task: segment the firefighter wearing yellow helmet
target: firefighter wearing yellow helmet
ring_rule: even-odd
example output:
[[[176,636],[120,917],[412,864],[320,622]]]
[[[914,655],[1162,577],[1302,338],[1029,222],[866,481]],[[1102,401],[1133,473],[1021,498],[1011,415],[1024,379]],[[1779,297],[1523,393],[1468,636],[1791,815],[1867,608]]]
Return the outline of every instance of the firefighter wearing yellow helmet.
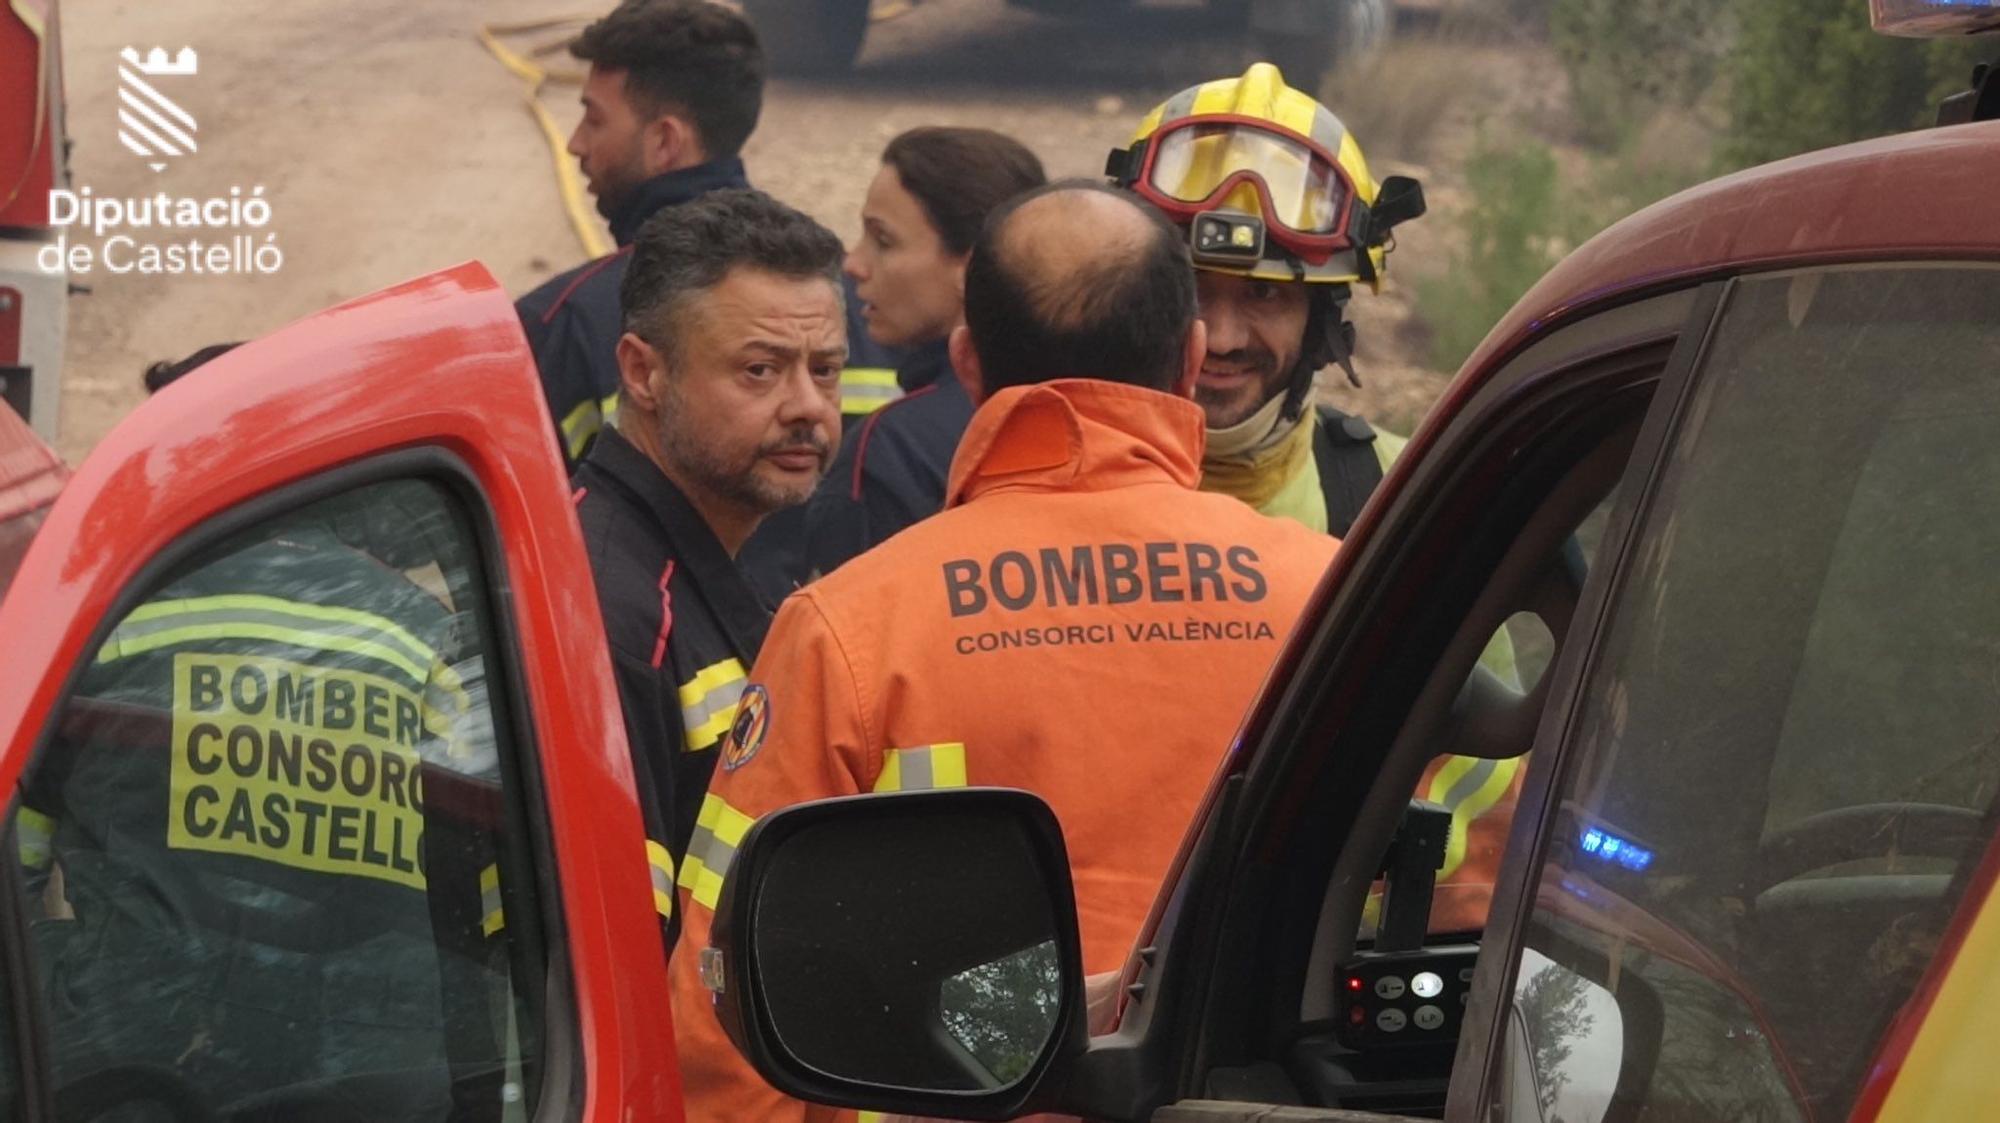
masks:
[[[1355,284],[1381,289],[1393,227],[1424,213],[1421,189],[1413,180],[1393,176],[1378,186],[1354,137],[1325,105],[1286,84],[1277,67],[1259,62],[1242,75],[1190,87],[1149,113],[1129,147],[1112,152],[1106,173],[1145,199],[1187,232],[1209,344],[1195,395],[1209,426],[1201,487],[1241,499],[1263,512],[1343,537],[1404,440],[1312,400],[1313,376],[1325,365],[1336,364],[1358,385],[1353,366],[1354,330],[1343,312]],[[1428,769],[1414,794],[1445,806],[1453,815],[1452,841],[1438,874],[1431,931],[1476,931],[1483,923],[1522,772],[1521,762],[1442,757]],[[1502,631],[1480,660],[1502,683],[1517,687],[1512,645]]]
[[[1211,341],[1196,392],[1209,426],[1203,488],[1236,496],[1268,514],[1295,519],[1317,530],[1343,536],[1401,441],[1329,407],[1312,408],[1313,375],[1325,365],[1336,364],[1358,385],[1353,366],[1354,331],[1343,310],[1356,283],[1380,290],[1393,226],[1423,213],[1422,189],[1411,179],[1395,177],[1378,186],[1355,139],[1332,112],[1308,95],[1287,85],[1276,66],[1259,62],[1241,76],[1191,86],[1153,110],[1142,122],[1130,147],[1112,152],[1106,172],[1167,215],[1187,233]]]

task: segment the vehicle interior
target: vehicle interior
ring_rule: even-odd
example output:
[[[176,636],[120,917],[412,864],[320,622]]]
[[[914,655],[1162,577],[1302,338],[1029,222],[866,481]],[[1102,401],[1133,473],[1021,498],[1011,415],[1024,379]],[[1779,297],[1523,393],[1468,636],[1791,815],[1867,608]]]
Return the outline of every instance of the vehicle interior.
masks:
[[[1550,698],[1551,668],[1571,643],[1570,630],[1652,395],[1675,352],[1675,333],[1697,304],[1686,291],[1560,334],[1526,353],[1495,381],[1482,429],[1441,479],[1415,481],[1394,507],[1415,512],[1424,529],[1374,537],[1400,553],[1379,571],[1365,559],[1349,572],[1424,574],[1356,592],[1368,604],[1366,629],[1350,629],[1345,651],[1314,645],[1265,737],[1270,748],[1240,781],[1240,812],[1265,824],[1239,832],[1259,844],[1216,860],[1238,863],[1215,944],[1226,961],[1254,965],[1205,992],[1194,1099],[1440,1117],[1478,954],[1479,925],[1432,914],[1438,856],[1452,832],[1466,829],[1449,809],[1426,801],[1425,777],[1442,757],[1470,758],[1472,776],[1483,762],[1520,762],[1533,745]],[[1519,681],[1508,682],[1481,661],[1503,627],[1515,638]],[[1318,623],[1320,641],[1341,635],[1338,604]],[[1356,669],[1330,676],[1328,665],[1349,658]],[[1496,809],[1503,825],[1512,795]]]
[[[1750,386],[1731,399],[1689,398],[1689,434],[1708,424],[1724,452],[1664,448],[1630,477],[1677,488],[1671,514],[1632,542],[1630,590],[1608,589],[1599,544],[1625,541],[1636,498],[1619,487],[1644,427],[1666,424],[1652,397],[1697,361],[1691,333],[1578,354],[1534,375],[1527,355],[1497,376],[1483,436],[1413,479],[1385,514],[1397,531],[1370,538],[1327,613],[1226,806],[1194,883],[1210,979],[1195,984],[1200,1021],[1183,1098],[1441,1118],[1483,932],[1434,922],[1431,876],[1444,810],[1425,806],[1422,778],[1441,754],[1506,761],[1575,722],[1590,755],[1530,798],[1554,803],[1547,867],[1561,883],[1517,905],[1526,933],[1520,978],[1498,1017],[1521,1023],[1523,997],[1566,972],[1572,1020],[1604,1033],[1589,1108],[1565,1112],[1530,1024],[1512,1027],[1499,1073],[1515,1119],[1845,1117],[1886,1026],[1919,982],[1995,828],[1991,608],[1976,559],[1991,559],[1991,444],[1973,433],[1990,422],[1994,337],[1976,303],[1991,296],[1994,272],[1776,277],[1736,285],[1700,386]],[[1524,664],[1518,691],[1478,663],[1494,631],[1525,613],[1545,626],[1553,650]],[[1544,671],[1595,646],[1599,668],[1572,698]],[[1711,287],[1661,317],[1709,324],[1723,295]],[[1611,596],[1644,597],[1643,609],[1599,616]]]

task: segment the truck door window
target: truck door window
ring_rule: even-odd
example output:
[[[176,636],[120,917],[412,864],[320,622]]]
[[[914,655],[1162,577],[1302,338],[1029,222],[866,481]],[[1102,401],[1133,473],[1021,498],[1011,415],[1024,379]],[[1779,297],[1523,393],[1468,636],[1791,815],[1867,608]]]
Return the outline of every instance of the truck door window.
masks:
[[[1993,836],[2000,785],[2000,605],[1991,577],[2000,553],[2000,377],[2000,269],[1887,267],[1810,272],[1743,281],[1732,291],[1635,539],[1573,722],[1546,861],[1535,884],[1499,1088],[1502,1117],[1543,1121],[1846,1118],[1888,1024],[1913,993]],[[1593,999],[1588,1018],[1533,1015],[1552,966]]]
[[[31,934],[28,943],[60,1117],[91,1118],[122,1103],[150,1118],[522,1119],[532,1109],[540,1049],[532,890],[519,807],[517,750],[502,733],[492,627],[471,523],[453,491],[427,480],[370,484],[281,514],[207,545],[158,577],[106,635],[62,705],[13,809]]]

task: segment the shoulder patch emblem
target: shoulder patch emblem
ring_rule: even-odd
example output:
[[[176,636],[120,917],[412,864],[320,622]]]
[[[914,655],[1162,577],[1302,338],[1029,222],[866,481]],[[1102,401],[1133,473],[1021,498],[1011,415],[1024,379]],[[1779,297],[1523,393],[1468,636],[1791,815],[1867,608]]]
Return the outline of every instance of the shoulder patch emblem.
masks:
[[[748,763],[757,753],[765,740],[770,722],[770,703],[767,689],[762,684],[752,684],[744,690],[739,701],[737,712],[721,752],[721,767],[726,771],[732,771]]]

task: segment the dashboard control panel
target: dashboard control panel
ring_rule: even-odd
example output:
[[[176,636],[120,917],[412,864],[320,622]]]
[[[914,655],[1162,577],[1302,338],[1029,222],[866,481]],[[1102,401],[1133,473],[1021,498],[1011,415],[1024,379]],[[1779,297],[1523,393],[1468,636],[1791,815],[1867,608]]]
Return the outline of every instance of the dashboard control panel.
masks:
[[[1337,1035],[1342,1045],[1360,1052],[1401,1045],[1424,1045],[1455,1041],[1460,1030],[1476,964],[1477,945],[1469,944],[1404,952],[1362,953],[1343,966],[1338,979],[1342,990]]]

